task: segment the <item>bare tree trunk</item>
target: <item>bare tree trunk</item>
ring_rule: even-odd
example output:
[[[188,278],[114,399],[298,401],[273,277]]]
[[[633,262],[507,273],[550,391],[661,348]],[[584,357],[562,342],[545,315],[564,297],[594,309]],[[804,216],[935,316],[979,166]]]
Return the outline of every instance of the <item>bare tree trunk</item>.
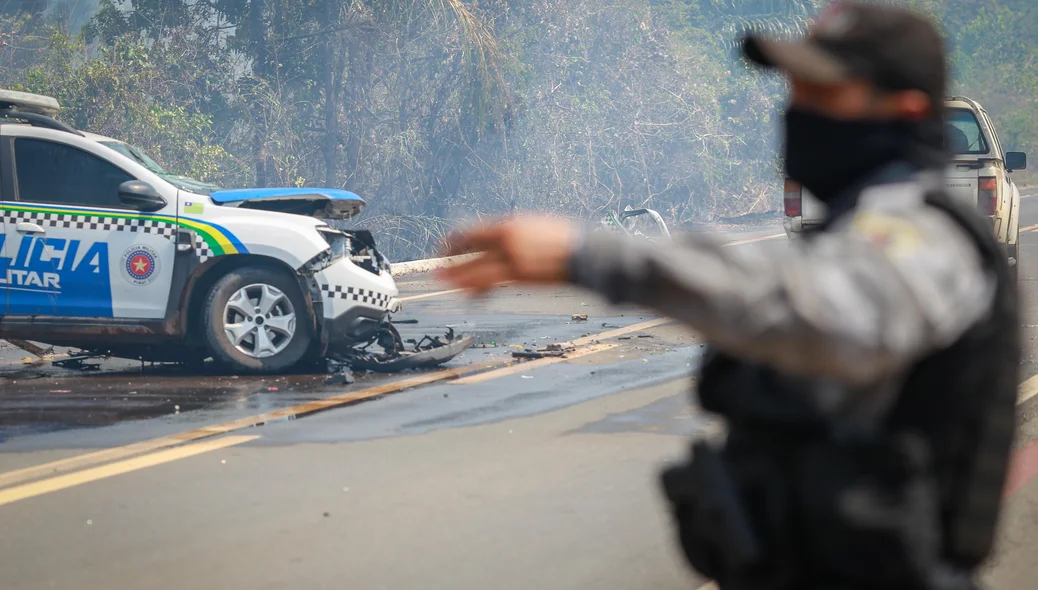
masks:
[[[266,39],[266,28],[263,20],[264,0],[250,0],[250,25],[254,50],[254,74],[261,80],[268,80],[267,68],[268,62]],[[256,107],[255,112],[255,165],[256,187],[267,187],[268,178],[266,165],[267,159],[265,144],[267,133],[266,119],[262,108]]]
[[[365,66],[366,61],[361,54],[366,51],[370,51],[356,35],[351,35],[348,40],[348,84],[346,88],[346,97],[348,136],[345,149],[346,163],[349,168],[346,172],[347,180],[345,186],[346,190],[355,190],[358,180],[357,173],[360,157],[360,151],[363,132],[360,103],[363,95],[362,89],[369,81],[370,73]]]
[[[339,37],[338,33],[329,33],[326,37],[324,44],[324,57],[322,67],[322,76],[325,89],[325,133],[323,149],[323,154],[325,162],[325,187],[333,187],[336,180],[339,138],[338,115],[338,108],[339,104],[336,79],[337,50]],[[325,0],[326,18],[325,26],[333,28],[338,21],[338,0]]]

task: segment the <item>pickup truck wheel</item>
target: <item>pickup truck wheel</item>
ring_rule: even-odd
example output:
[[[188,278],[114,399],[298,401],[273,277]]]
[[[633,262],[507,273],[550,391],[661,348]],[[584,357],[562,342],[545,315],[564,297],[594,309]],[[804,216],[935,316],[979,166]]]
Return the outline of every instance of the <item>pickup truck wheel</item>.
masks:
[[[232,371],[246,373],[272,373],[290,369],[303,359],[312,343],[312,328],[307,307],[296,281],[285,273],[265,268],[242,268],[230,272],[213,285],[203,309],[203,330],[214,359]]]
[[[1020,265],[1020,250],[1019,237],[1016,244],[1012,248],[1012,256],[1015,260],[1015,264],[1010,267],[1010,279],[1014,284],[1018,284],[1018,277]]]

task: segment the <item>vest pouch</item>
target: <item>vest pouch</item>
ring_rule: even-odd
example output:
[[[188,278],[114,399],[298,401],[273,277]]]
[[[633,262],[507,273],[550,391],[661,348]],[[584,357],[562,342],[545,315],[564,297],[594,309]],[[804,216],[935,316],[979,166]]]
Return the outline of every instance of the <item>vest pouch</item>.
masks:
[[[802,516],[805,567],[822,578],[854,587],[869,587],[895,590],[901,588],[925,588],[940,563],[941,542],[937,485],[932,475],[926,443],[920,438],[906,435],[875,440],[827,441],[813,444],[799,454],[796,468],[798,508]]]
[[[742,495],[731,472],[722,455],[700,440],[694,444],[692,462],[667,469],[662,475],[663,487],[674,513],[682,548],[690,564],[701,574],[709,578],[721,580],[753,570],[762,563],[762,546],[743,503]]]

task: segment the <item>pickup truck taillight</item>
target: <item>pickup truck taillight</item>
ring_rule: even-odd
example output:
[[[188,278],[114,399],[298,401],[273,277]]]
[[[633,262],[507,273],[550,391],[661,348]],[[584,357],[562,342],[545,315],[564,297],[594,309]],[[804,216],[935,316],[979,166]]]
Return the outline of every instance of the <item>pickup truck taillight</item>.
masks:
[[[994,215],[997,209],[997,179],[994,177],[980,177],[978,185],[978,207],[983,214],[987,215]]]
[[[801,216],[802,212],[802,191],[800,183],[786,179],[784,189],[784,211],[786,216],[791,217]]]

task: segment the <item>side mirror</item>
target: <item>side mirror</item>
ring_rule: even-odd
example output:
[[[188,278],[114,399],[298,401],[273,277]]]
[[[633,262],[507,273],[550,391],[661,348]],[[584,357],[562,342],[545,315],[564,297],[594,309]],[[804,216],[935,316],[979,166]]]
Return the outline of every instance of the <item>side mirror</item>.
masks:
[[[1025,169],[1027,164],[1026,161],[1026,154],[1023,152],[1007,152],[1005,155],[1005,165],[1008,171],[1012,171]]]
[[[147,212],[152,212],[160,210],[166,206],[167,202],[152,186],[145,182],[134,180],[124,182],[119,186],[118,193],[120,201],[124,204],[140,211]]]

